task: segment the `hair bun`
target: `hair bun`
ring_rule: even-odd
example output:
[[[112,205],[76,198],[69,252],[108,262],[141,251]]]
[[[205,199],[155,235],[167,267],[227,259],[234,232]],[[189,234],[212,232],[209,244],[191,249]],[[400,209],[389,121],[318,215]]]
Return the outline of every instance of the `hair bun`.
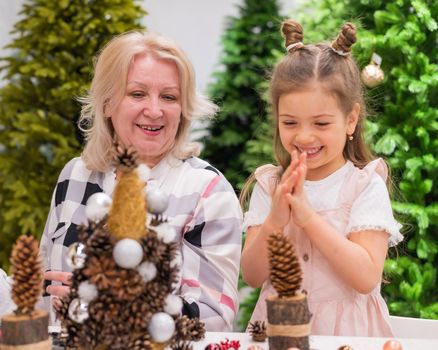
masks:
[[[291,45],[298,43],[301,43],[303,39],[303,29],[301,25],[297,22],[293,20],[290,19],[285,21],[282,24],[281,30],[282,34],[285,39],[285,47],[287,48]],[[299,47],[300,46],[295,46],[294,49]]]
[[[335,50],[343,52],[343,53],[347,53],[351,52],[351,47],[356,41],[356,28],[354,24],[349,22],[346,22],[342,27],[341,31],[337,37],[333,42],[331,46]]]

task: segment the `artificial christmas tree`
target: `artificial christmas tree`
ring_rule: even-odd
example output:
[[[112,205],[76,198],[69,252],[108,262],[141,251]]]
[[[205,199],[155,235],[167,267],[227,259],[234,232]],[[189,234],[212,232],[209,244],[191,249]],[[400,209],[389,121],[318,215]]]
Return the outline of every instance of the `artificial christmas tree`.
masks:
[[[251,171],[244,166],[246,151],[246,143],[258,134],[261,122],[266,119],[267,114],[265,101],[261,98],[260,93],[265,84],[267,74],[276,60],[272,50],[281,46],[281,39],[278,33],[278,24],[281,20],[277,0],[260,1],[256,0],[245,0],[239,7],[239,16],[228,18],[227,27],[222,39],[223,45],[223,52],[221,60],[222,69],[214,74],[216,82],[210,87],[209,95],[221,108],[216,118],[208,128],[209,134],[203,141],[205,145],[203,155],[211,164],[223,172],[234,188],[240,188]]]
[[[156,196],[157,189],[144,192],[144,180],[147,176],[148,168],[143,165],[137,167],[135,150],[116,146],[116,155],[117,181],[112,200],[108,197],[105,201],[95,196],[107,196],[102,193],[93,194],[87,202],[87,214],[91,224],[80,228],[79,233],[80,242],[71,249],[69,258],[74,268],[70,295],[62,301],[62,305],[58,309],[58,314],[67,332],[66,346],[70,348],[103,349],[161,349],[168,345],[173,349],[191,349],[190,341],[199,340],[204,336],[205,330],[202,321],[181,316],[182,299],[174,293],[179,286],[181,257],[178,245],[174,240],[175,232],[160,213],[148,214],[149,223],[145,220],[148,202],[156,208],[161,206],[163,212],[167,207],[154,201],[165,196]],[[81,256],[85,251],[85,259],[76,259]]]
[[[3,83],[0,92],[0,223],[3,232],[0,238],[0,267],[7,271],[11,246],[19,233],[42,233],[49,208],[51,196],[58,174],[67,161],[80,153],[82,136],[76,125],[81,107],[76,97],[83,95],[88,86],[93,65],[93,57],[111,37],[126,31],[144,28],[140,22],[145,14],[138,0],[71,0],[67,1],[37,0],[24,0],[18,21],[11,32],[13,40],[7,47],[12,54],[0,59]]]
[[[309,350],[310,321],[311,315],[308,307],[306,294],[302,293],[300,289],[302,281],[302,273],[300,265],[293,246],[281,231],[270,235],[268,239],[268,255],[270,270],[270,279],[273,287],[277,291],[278,295],[266,298],[268,323],[267,328],[267,333],[269,341],[269,348],[273,350],[282,350],[291,347],[296,347],[302,350]]]
[[[11,261],[13,277],[12,298],[15,303],[17,308],[13,314],[7,315],[1,319],[2,325],[2,340],[0,345],[0,349],[5,350],[36,350],[51,349],[52,345],[48,332],[48,312],[41,310],[35,310],[35,305],[42,295],[43,287],[43,275],[42,264],[39,258],[38,242],[34,237],[23,235],[18,238],[11,255]]]

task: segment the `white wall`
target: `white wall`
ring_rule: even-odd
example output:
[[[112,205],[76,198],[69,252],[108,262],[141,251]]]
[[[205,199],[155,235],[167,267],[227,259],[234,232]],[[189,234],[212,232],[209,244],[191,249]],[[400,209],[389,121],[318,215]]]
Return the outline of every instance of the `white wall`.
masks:
[[[217,67],[221,46],[220,37],[225,27],[225,16],[234,16],[238,14],[237,6],[242,0],[143,0],[143,6],[149,14],[145,17],[144,23],[150,30],[157,31],[174,39],[188,55],[194,65],[197,76],[197,85],[199,90],[204,91],[207,85],[211,80],[211,74]],[[18,13],[24,0],[0,0],[0,57],[9,54],[2,48],[12,40],[9,34],[18,18]],[[300,0],[280,0],[284,14],[290,13]]]

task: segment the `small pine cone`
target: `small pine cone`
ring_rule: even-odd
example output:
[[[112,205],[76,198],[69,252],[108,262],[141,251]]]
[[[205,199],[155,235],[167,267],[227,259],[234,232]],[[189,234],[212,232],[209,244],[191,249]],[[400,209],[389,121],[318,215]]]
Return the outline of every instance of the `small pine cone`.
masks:
[[[174,350],[193,350],[193,347],[191,343],[186,341],[176,341],[178,342],[173,342],[171,345],[171,349]]]
[[[59,319],[62,321],[66,320],[68,317],[68,311],[70,300],[69,300],[66,298],[61,298],[59,303],[54,304],[54,308],[56,315],[57,319]]]
[[[89,219],[88,224],[82,224],[77,226],[77,230],[78,238],[79,242],[84,243],[86,243],[88,239],[95,231],[95,230],[102,229],[106,223],[106,218],[105,218],[97,222],[95,222],[90,220]]]
[[[154,349],[149,334],[146,333],[141,336],[140,337],[133,340],[129,343],[128,349],[135,350],[150,350]]]
[[[167,245],[160,240],[158,238],[154,230],[149,230],[148,234],[141,238],[140,242],[143,248],[144,254],[146,260],[155,264],[163,260],[163,257],[166,252]]]
[[[146,303],[149,307],[150,312],[154,313],[159,311],[163,309],[165,297],[166,297],[169,291],[162,287],[164,286],[154,279],[154,280],[145,284],[145,287],[141,296],[141,300]]]
[[[140,275],[136,270],[128,269],[121,269],[115,279],[110,280],[111,292],[114,295],[121,301],[130,301],[134,300],[139,297],[143,290],[145,284],[142,279]]]
[[[80,328],[77,324],[72,321],[68,321],[70,322],[66,322],[66,328],[68,336],[65,340],[66,348],[69,349],[77,349],[80,345],[80,338],[79,336]]]
[[[17,313],[22,314],[29,314],[34,310],[35,306],[41,295],[43,290],[43,273],[42,264],[39,257],[38,241],[32,236],[23,235],[18,238],[11,255],[11,261],[13,277],[12,298],[17,306]]]
[[[120,318],[120,311],[124,304],[122,303],[111,295],[107,293],[102,293],[89,304],[89,308],[88,310],[91,318],[97,322],[103,324],[109,321],[113,321]]]
[[[138,164],[137,160],[138,156],[135,147],[131,146],[127,148],[120,144],[116,142],[114,146],[113,164],[118,168],[124,171],[128,171],[136,168]]]
[[[88,263],[86,267],[81,270],[84,275],[91,283],[95,284],[98,290],[107,290],[111,285],[111,281],[117,278],[118,274],[118,269],[112,257],[102,256],[99,257],[93,256],[88,259]]]
[[[266,330],[266,326],[264,321],[255,321],[254,323],[250,323],[248,328],[249,332],[252,337],[254,341],[263,342],[264,342],[267,337]]]
[[[185,314],[176,320],[176,326],[177,334],[176,336],[177,340],[190,341],[198,341],[204,338],[205,334],[205,324],[197,318],[190,319]]]
[[[125,314],[124,317],[130,325],[134,332],[141,331],[147,328],[148,325],[153,313],[149,304],[144,301],[143,298],[138,298],[129,303],[128,302],[128,307],[124,311]],[[156,308],[157,311],[161,308]]]
[[[282,233],[278,232],[270,235],[268,239],[268,256],[270,268],[270,276],[271,282],[280,297],[290,297],[295,295],[300,289],[302,281],[302,272],[299,261],[297,257],[293,246],[288,239]]]
[[[87,243],[87,253],[89,256],[94,255],[98,256],[102,254],[112,252],[114,245],[114,240],[110,232],[103,227],[96,227],[92,235],[88,238]]]

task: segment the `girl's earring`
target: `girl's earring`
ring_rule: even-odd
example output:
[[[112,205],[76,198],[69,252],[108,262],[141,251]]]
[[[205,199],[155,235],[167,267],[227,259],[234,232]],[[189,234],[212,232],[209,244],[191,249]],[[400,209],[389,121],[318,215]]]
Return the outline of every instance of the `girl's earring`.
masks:
[[[348,135],[348,140],[351,141],[354,139],[353,135]]]

